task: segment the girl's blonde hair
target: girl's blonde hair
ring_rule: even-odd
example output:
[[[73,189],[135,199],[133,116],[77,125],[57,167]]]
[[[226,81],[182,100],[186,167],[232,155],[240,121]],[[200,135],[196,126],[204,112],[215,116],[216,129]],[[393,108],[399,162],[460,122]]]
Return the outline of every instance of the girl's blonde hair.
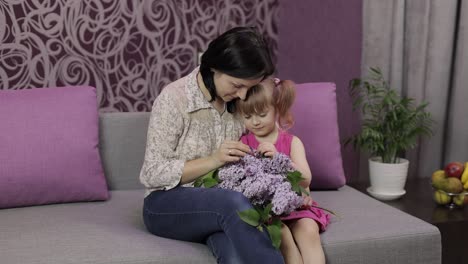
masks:
[[[273,106],[278,120],[278,124],[281,129],[286,130],[292,127],[294,123],[294,119],[290,110],[294,102],[295,96],[295,85],[293,81],[289,80],[279,80],[275,78],[268,78],[248,90],[245,100],[236,100],[236,113],[240,115],[244,115],[259,114],[265,112],[269,107]]]

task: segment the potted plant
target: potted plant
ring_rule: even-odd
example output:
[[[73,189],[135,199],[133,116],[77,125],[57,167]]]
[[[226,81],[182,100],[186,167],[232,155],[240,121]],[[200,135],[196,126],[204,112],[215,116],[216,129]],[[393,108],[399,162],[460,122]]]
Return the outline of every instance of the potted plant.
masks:
[[[406,151],[416,146],[420,136],[432,136],[431,126],[433,122],[430,113],[426,111],[427,102],[419,105],[414,105],[414,99],[399,96],[395,90],[391,89],[378,68],[370,68],[368,77],[361,79],[357,78],[350,81],[350,94],[353,100],[353,110],[360,110],[362,121],[362,130],[357,134],[352,136],[345,141],[345,145],[352,143],[355,149],[360,148],[370,153],[369,165],[370,187],[366,190],[377,199],[385,200],[395,199],[405,194],[404,186],[407,176],[409,161],[402,157]]]

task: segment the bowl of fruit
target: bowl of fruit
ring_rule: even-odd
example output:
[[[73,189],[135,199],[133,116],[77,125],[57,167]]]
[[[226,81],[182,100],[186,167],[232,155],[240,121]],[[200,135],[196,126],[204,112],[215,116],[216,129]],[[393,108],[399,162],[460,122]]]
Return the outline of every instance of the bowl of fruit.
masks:
[[[446,206],[449,208],[462,208],[468,204],[468,161],[464,164],[459,162],[451,162],[444,167],[444,170],[437,170],[432,174],[431,183],[434,190],[433,197],[434,200],[437,204]]]

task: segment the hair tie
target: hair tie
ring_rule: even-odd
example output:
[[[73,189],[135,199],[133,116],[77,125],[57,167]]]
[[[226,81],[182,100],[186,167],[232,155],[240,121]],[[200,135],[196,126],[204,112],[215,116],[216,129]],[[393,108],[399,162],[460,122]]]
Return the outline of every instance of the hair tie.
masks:
[[[281,80],[278,78],[273,78],[273,80],[276,86],[278,86],[280,84]]]

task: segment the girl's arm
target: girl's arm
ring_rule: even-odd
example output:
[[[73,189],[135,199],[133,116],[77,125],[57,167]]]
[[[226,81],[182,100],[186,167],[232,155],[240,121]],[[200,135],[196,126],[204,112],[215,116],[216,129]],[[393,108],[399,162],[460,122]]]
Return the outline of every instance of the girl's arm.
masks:
[[[294,136],[292,140],[290,156],[292,161],[295,165],[296,169],[301,172],[302,176],[305,179],[300,183],[302,187],[309,191],[309,187],[311,180],[312,175],[306,158],[306,155],[304,146],[302,142],[298,137]]]

